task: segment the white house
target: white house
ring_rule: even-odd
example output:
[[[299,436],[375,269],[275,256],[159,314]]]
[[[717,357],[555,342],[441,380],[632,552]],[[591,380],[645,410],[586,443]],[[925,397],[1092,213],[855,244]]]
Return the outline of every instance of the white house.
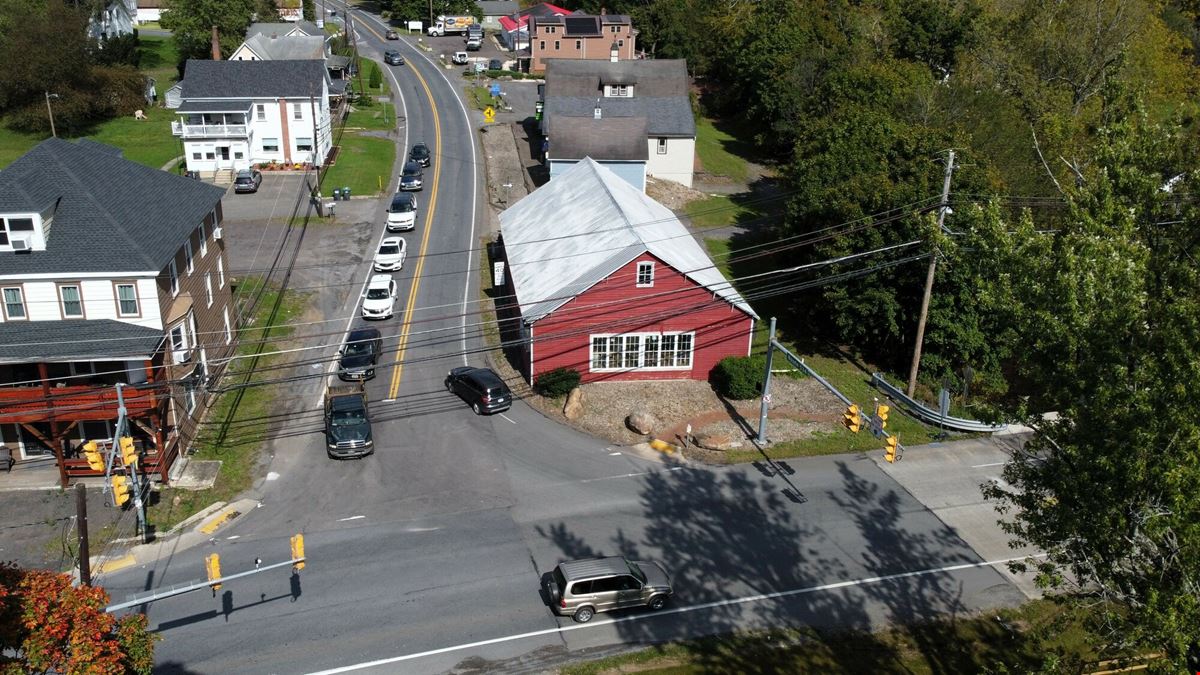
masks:
[[[329,98],[330,77],[322,60],[260,60],[222,61],[188,60],[184,79],[167,92],[168,108],[178,101],[179,120],[172,123],[172,133],[182,138],[188,170],[207,176],[219,171],[233,171],[272,161],[287,165],[304,163],[323,164],[332,146]]]
[[[481,19],[481,25],[487,30],[500,30],[500,17],[512,17],[518,15],[520,11],[520,6],[516,0],[479,0],[476,4],[480,11]]]
[[[136,20],[138,24],[153,22],[157,22],[161,20],[161,12],[163,0],[136,0]]]
[[[696,129],[689,96],[686,64],[684,60],[626,60],[614,61],[549,59],[546,66],[546,83],[543,96],[544,108],[541,130],[548,143],[547,156],[551,166],[551,177],[587,155],[640,188],[644,186],[644,175],[669,180],[691,187],[693,181]],[[638,184],[635,168],[628,164],[644,162],[643,185]],[[644,150],[631,147],[633,139],[644,146]],[[622,138],[611,137],[615,133],[622,134]]]
[[[294,19],[285,19],[285,23],[253,23],[247,28],[246,37],[261,34],[269,36],[276,35],[281,37],[302,35],[311,36],[320,36],[325,37],[325,31],[314,23],[300,20],[298,16]]]
[[[88,29],[89,36],[95,40],[115,37],[132,33],[137,12],[136,0],[110,0],[90,18]]]
[[[270,34],[259,33],[250,36],[231,54],[228,60],[232,61],[251,60],[302,60],[325,59],[328,55],[325,40],[319,36],[295,35],[280,36],[274,33]]]

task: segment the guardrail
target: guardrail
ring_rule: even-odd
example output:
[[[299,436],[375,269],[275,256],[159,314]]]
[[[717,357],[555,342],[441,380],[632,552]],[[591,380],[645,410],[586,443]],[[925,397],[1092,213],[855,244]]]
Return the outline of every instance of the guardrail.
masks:
[[[944,416],[938,411],[929,408],[922,403],[906,395],[902,390],[887,382],[881,373],[872,373],[872,384],[877,388],[883,391],[887,396],[900,404],[911,414],[925,421],[945,429],[964,432],[983,433],[995,433],[1005,429],[1005,425],[994,425],[974,420],[949,416]]]

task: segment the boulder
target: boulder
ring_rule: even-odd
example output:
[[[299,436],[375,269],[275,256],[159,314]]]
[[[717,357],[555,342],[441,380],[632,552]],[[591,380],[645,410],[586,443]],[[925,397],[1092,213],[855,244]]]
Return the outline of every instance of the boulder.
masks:
[[[563,413],[567,420],[574,420],[581,416],[583,412],[583,390],[579,387],[575,387],[569,393],[564,404]]]
[[[715,433],[703,433],[694,435],[693,439],[695,444],[702,448],[717,451],[724,451],[741,448],[743,444],[742,440],[735,439],[725,434]]]
[[[625,422],[628,428],[636,433],[643,435],[649,435],[658,427],[659,423],[657,419],[651,414],[645,411],[636,411],[627,416]]]

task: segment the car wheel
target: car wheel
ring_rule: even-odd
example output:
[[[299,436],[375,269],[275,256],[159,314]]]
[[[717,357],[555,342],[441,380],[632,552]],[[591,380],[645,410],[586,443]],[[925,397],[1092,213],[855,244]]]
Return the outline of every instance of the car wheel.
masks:
[[[666,604],[667,599],[665,595],[656,595],[651,597],[647,605],[650,610],[655,611],[661,610]]]
[[[473,403],[472,406],[474,413],[478,415],[482,413],[481,409],[478,403]]]
[[[578,608],[573,617],[576,622],[583,623],[589,622],[594,616],[594,609],[588,606],[584,606],[579,608]]]
[[[454,391],[453,386],[450,380],[446,380],[445,383],[446,388],[448,392],[453,393],[454,393]]]

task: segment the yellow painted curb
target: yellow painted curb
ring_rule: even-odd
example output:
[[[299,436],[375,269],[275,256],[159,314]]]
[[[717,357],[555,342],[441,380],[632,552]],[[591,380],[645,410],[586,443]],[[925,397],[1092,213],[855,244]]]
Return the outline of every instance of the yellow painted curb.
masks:
[[[667,454],[673,454],[677,448],[673,445],[664,441],[657,439],[653,439],[649,444],[651,448],[658,451]]]
[[[127,554],[120,558],[105,560],[93,566],[91,569],[92,575],[107,573],[126,568],[135,565],[137,561],[132,554]]]
[[[210,535],[231,519],[239,514],[234,508],[227,508],[211,519],[206,523],[199,527],[199,531],[204,534]]]

